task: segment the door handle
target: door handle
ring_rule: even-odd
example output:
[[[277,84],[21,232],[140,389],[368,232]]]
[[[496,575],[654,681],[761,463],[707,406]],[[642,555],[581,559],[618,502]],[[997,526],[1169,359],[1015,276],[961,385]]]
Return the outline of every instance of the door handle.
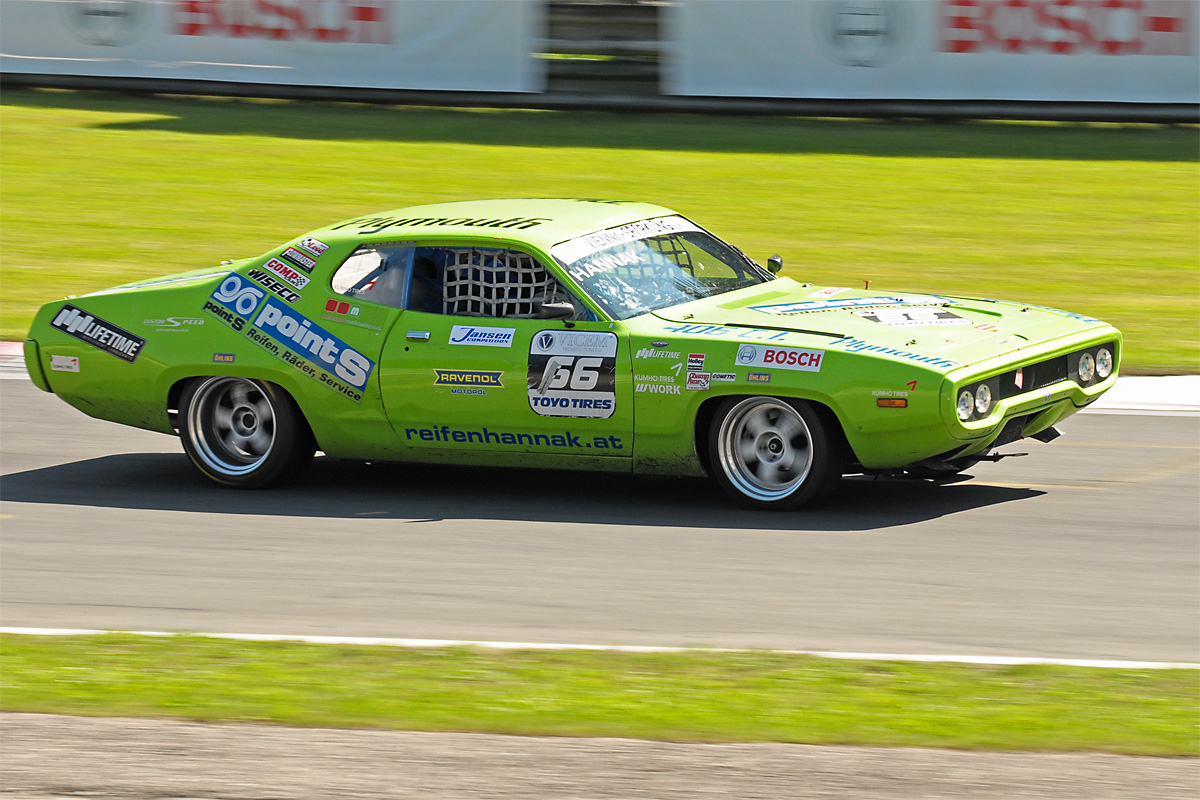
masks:
[[[416,341],[428,341],[430,338],[430,331],[408,331],[406,334],[406,339]]]

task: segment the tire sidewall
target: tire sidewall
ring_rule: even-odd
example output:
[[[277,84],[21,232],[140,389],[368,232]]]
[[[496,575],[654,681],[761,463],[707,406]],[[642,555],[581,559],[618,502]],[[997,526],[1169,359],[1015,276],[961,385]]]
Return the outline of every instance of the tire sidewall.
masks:
[[[242,379],[262,392],[270,404],[274,420],[274,438],[270,451],[257,467],[239,476],[215,470],[197,450],[192,431],[192,408],[201,389],[219,376],[209,376],[191,380],[180,399],[180,435],[185,452],[195,467],[207,478],[227,488],[250,489],[276,485],[286,477],[298,473],[311,459],[315,448],[306,422],[291,396],[281,388],[269,382],[251,379]]]
[[[840,475],[842,465],[838,459],[839,450],[825,423],[809,403],[801,400],[768,396],[736,396],[722,401],[712,420],[708,434],[708,453],[713,477],[727,494],[742,506],[762,510],[791,510],[799,508],[827,491]],[[808,428],[812,458],[812,463],[805,478],[786,496],[771,500],[764,500],[747,495],[727,474],[724,460],[721,456],[719,444],[726,421],[731,411],[744,402],[752,399],[785,404],[795,410]]]

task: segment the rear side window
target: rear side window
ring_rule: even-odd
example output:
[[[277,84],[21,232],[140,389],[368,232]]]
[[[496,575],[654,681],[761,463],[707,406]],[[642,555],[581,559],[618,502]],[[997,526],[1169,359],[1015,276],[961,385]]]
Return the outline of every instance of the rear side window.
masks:
[[[407,280],[410,271],[414,249],[411,243],[361,245],[339,268],[332,278],[332,287],[335,292],[352,298],[365,300],[398,308],[405,308]]]

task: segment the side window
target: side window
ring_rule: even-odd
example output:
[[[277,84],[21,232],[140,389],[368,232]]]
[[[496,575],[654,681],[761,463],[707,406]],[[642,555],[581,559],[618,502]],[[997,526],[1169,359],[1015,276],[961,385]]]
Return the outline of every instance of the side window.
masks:
[[[332,290],[348,297],[365,300],[398,308],[405,307],[406,278],[411,268],[414,247],[410,243],[360,245],[338,269],[332,279]]]
[[[494,318],[520,318],[531,319],[557,317],[578,320],[594,319],[587,308],[562,287],[550,272],[530,254],[510,249],[471,247],[422,247],[415,248],[412,266],[412,284],[407,304],[408,309],[459,316]]]

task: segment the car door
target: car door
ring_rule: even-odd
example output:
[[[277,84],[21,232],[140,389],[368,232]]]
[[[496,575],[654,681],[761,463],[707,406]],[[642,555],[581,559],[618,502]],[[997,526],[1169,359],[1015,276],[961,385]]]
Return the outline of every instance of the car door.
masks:
[[[413,254],[413,268],[406,306],[384,345],[379,367],[383,401],[391,426],[404,447],[446,453],[537,453],[631,458],[633,416],[627,335],[617,325],[588,318],[535,257],[507,248],[417,242]],[[550,301],[572,302],[576,319],[536,319],[531,317]]]

